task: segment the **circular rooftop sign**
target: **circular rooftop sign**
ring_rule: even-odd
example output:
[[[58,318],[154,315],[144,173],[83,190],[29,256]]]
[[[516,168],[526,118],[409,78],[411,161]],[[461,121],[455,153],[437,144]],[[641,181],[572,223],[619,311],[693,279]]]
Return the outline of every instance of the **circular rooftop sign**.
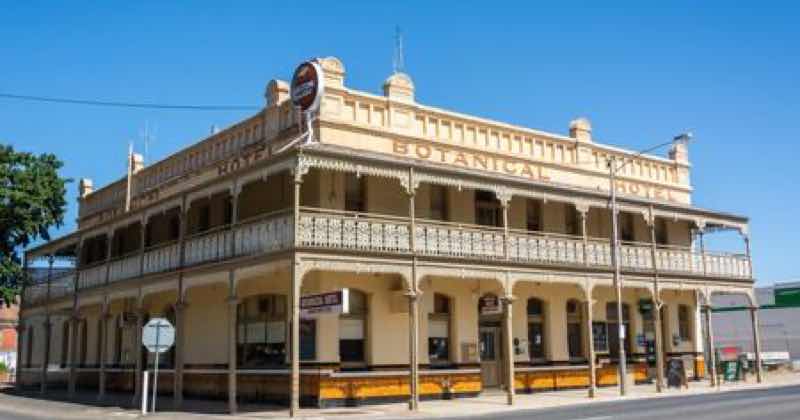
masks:
[[[292,80],[290,93],[293,104],[304,112],[312,111],[318,109],[323,89],[323,74],[320,65],[315,61],[308,61],[299,65],[295,71]]]

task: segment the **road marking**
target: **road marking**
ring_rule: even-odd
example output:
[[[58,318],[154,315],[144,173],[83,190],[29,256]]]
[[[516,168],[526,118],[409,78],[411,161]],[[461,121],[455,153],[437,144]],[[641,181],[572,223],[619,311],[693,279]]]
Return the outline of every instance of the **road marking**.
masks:
[[[574,419],[575,420],[608,420],[613,418],[610,416],[595,416],[597,417],[593,417]]]

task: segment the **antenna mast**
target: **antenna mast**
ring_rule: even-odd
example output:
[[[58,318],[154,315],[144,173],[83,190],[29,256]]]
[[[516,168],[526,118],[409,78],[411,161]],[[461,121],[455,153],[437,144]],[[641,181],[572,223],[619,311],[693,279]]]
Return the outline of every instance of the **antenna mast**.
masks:
[[[401,29],[398,24],[395,28],[395,41],[393,61],[393,70],[394,74],[401,73],[405,73],[405,67],[403,45],[403,38],[402,34]]]

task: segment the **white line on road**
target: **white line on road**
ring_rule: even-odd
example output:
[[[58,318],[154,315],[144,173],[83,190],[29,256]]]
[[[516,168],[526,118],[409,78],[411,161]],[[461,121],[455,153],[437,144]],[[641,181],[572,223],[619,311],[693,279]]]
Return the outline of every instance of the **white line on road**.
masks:
[[[574,419],[572,420],[608,420],[613,418],[610,416],[597,416],[595,417],[590,417],[586,418]]]

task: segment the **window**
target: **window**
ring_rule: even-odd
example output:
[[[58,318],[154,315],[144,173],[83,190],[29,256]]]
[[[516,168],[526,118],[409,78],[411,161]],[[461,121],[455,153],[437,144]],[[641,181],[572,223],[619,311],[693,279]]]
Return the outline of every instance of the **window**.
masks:
[[[528,336],[529,354],[531,361],[544,361],[545,357],[545,339],[544,320],[545,318],[543,301],[537,298],[529,298],[527,304],[528,330]]]
[[[61,353],[61,359],[60,364],[61,368],[66,368],[69,363],[68,355],[69,356],[70,327],[69,321],[65,320],[62,325]]]
[[[346,174],[345,179],[345,211],[362,212],[366,211],[364,192],[365,191],[364,184],[365,178],[359,177],[353,174]]]
[[[227,225],[231,224],[233,219],[233,198],[230,196],[226,196],[223,202],[224,212],[224,224]]]
[[[362,367],[366,362],[366,343],[365,339],[366,331],[366,321],[368,312],[366,295],[359,291],[353,289],[349,289],[349,297],[350,309],[349,313],[340,315],[339,334],[339,344],[340,360],[344,368],[351,367]]]
[[[441,220],[443,221],[448,219],[447,196],[447,191],[446,187],[438,185],[430,185],[430,218],[436,220]]]
[[[678,326],[680,339],[683,341],[691,341],[691,311],[689,305],[682,304],[678,306]]]
[[[476,223],[485,226],[502,227],[502,215],[500,205],[493,193],[488,191],[475,191],[475,207]]]
[[[632,213],[619,212],[619,229],[620,239],[627,242],[634,241],[634,219]]]
[[[428,351],[429,361],[431,365],[438,365],[449,364],[450,360],[450,334],[451,312],[451,300],[446,296],[436,293],[434,296],[434,303],[433,312],[429,314],[428,339]]]
[[[248,297],[242,300],[238,307],[237,314],[237,338],[238,362],[241,367],[253,367],[283,365],[286,359],[286,297],[282,295],[275,295],[269,294]]]
[[[114,364],[119,367],[122,363],[122,354],[123,338],[123,334],[125,327],[124,317],[126,316],[122,313],[117,316],[117,322],[114,329],[114,347],[115,351],[114,360]]]
[[[527,230],[532,231],[541,231],[542,211],[541,201],[530,199],[526,199],[526,224]]]
[[[570,359],[578,359],[583,357],[582,322],[582,309],[581,304],[577,300],[571,299],[566,303],[567,321],[567,330],[568,350]]]
[[[617,302],[608,302],[606,306],[606,317],[608,325],[609,347],[609,354],[613,357],[619,357],[620,350],[620,346],[623,345],[626,352],[630,352],[631,345],[630,322],[630,317],[629,304],[622,303],[622,313],[623,319],[621,323],[618,320]],[[624,329],[624,341],[620,344],[620,328]]]
[[[580,227],[579,216],[577,211],[574,206],[565,203],[564,208],[564,213],[565,233],[569,235],[580,235]]]
[[[300,360],[316,360],[316,319],[302,319],[300,322]]]
[[[80,329],[79,327],[80,337],[79,362],[79,366],[85,367],[86,366],[88,346],[88,334],[87,319],[80,320]]]
[[[667,221],[661,218],[657,218],[655,228],[655,239],[657,244],[664,245],[668,243],[668,234]]]
[[[169,228],[170,240],[175,240],[179,239],[180,233],[180,225],[181,223],[180,216],[176,214],[170,217],[169,222]]]
[[[208,230],[210,227],[210,204],[204,204],[200,207],[199,212],[198,223],[198,227],[197,231],[202,232]]]
[[[608,352],[609,348],[608,346],[609,342],[608,337],[608,328],[606,323],[602,322],[593,322],[592,325],[593,339],[593,343],[595,351],[603,353]]]
[[[27,331],[26,359],[26,367],[32,367],[32,358],[33,348],[34,334],[34,330],[33,326],[28,326]]]
[[[102,348],[103,342],[105,341],[104,337],[107,331],[103,331],[104,324],[102,319],[98,319],[97,326],[96,354],[98,367],[102,361],[101,359],[103,355]]]

